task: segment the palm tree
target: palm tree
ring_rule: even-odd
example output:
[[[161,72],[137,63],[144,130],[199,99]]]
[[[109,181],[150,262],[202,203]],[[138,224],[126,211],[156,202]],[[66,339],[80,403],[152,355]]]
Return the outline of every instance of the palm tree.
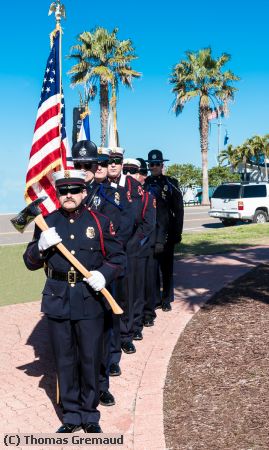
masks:
[[[252,164],[253,162],[253,158],[255,155],[254,149],[249,139],[248,138],[245,142],[237,147],[238,156],[244,166],[244,181],[247,181],[247,164]]]
[[[173,68],[170,81],[173,86],[172,92],[176,95],[172,107],[177,116],[183,111],[186,102],[198,96],[199,100],[199,121],[200,143],[202,158],[203,188],[203,194],[202,205],[209,205],[208,186],[208,117],[211,105],[215,107],[220,107],[226,111],[228,102],[234,98],[234,93],[237,89],[231,85],[231,82],[239,80],[239,78],[229,70],[222,71],[223,66],[230,60],[230,55],[223,53],[218,59],[213,59],[211,52],[211,48],[207,48],[194,52],[186,51],[187,59],[181,61]]]
[[[131,89],[133,78],[139,78],[141,74],[131,68],[130,62],[137,58],[134,52],[132,41],[130,39],[121,41],[117,38],[118,28],[115,28],[111,33],[101,26],[90,32],[84,32],[78,35],[77,39],[79,43],[71,47],[69,58],[76,60],[76,64],[70,69],[69,73],[72,74],[71,81],[72,85],[92,83],[94,85],[99,84],[100,106],[101,132],[101,145],[105,144],[109,106],[109,90],[113,84],[117,90],[120,82]]]
[[[226,149],[223,149],[220,153],[218,157],[219,164],[225,167],[229,166],[234,169],[237,167],[240,162],[240,156],[237,147],[233,147],[233,145],[229,144]],[[223,164],[226,160],[228,164],[223,165]]]
[[[265,172],[265,178],[267,182],[268,180],[268,173],[267,160],[269,157],[269,136],[268,134],[264,136],[262,136],[256,135],[249,139],[249,143],[251,146],[253,150],[253,154],[254,154],[258,165],[260,165],[261,157],[262,156],[264,160]]]

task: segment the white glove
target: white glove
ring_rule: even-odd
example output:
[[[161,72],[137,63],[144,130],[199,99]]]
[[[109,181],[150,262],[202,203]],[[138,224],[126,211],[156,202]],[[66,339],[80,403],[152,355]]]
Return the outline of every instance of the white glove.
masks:
[[[97,271],[91,271],[91,275],[92,274],[89,278],[84,278],[83,280],[92,287],[95,291],[99,291],[105,287],[106,283],[106,282],[105,278],[101,272]]]
[[[56,233],[55,227],[52,227],[47,230],[43,231],[40,236],[38,243],[38,247],[40,251],[43,251],[61,242],[62,240],[57,232]]]

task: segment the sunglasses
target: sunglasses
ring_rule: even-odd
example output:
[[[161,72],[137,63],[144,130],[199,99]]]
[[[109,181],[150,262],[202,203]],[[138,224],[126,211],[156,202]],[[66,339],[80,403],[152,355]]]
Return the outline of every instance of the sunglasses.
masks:
[[[58,187],[57,190],[60,196],[68,195],[66,194],[69,193],[73,195],[81,193],[85,188],[81,186],[61,186],[63,187]]]
[[[119,165],[121,165],[123,160],[121,159],[123,158],[113,158],[109,159],[108,165],[109,163],[110,165],[114,163],[114,164]]]
[[[158,167],[162,164],[160,162],[151,162],[150,164],[149,162],[149,167],[153,167],[156,166]]]
[[[76,163],[74,164],[75,168],[76,169],[80,170],[82,169],[87,170],[91,170],[91,169],[96,167],[97,163],[98,162],[93,162],[91,163]]]
[[[138,173],[138,169],[134,168],[123,168],[123,169],[122,171],[125,176],[127,173],[134,174]]]
[[[98,166],[104,167],[104,168],[108,167],[108,162],[109,164],[108,160],[103,160],[105,161],[98,161]]]

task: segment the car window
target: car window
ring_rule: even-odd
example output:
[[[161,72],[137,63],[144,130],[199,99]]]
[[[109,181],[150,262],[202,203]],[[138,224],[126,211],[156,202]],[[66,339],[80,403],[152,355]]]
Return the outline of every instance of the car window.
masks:
[[[212,198],[227,199],[235,199],[240,198],[240,192],[241,186],[239,185],[220,185],[222,186],[218,186],[213,195]]]
[[[243,192],[242,197],[246,198],[265,197],[267,196],[266,187],[265,185],[253,185],[249,186],[244,186],[243,188]]]

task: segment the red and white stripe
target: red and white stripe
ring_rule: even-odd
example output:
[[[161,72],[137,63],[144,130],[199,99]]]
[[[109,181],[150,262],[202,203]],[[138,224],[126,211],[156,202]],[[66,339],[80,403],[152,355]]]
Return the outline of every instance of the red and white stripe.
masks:
[[[56,94],[45,101],[41,104],[38,110],[28,168],[26,179],[26,183],[25,198],[28,203],[43,195],[48,197],[41,205],[43,215],[46,215],[59,207],[54,185],[52,178],[52,173],[56,170],[69,168],[66,163],[66,159],[71,153],[66,136],[62,141],[59,124],[61,119],[59,112],[61,103],[60,94]]]

